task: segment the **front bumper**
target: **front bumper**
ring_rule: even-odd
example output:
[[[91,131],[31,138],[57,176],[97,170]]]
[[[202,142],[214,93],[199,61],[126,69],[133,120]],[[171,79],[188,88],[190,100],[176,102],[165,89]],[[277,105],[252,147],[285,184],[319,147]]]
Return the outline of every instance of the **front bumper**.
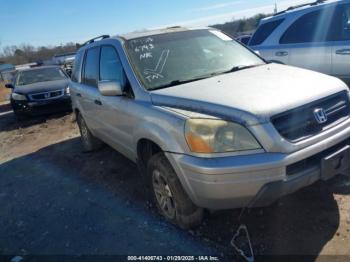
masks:
[[[11,103],[13,110],[19,113],[27,115],[39,115],[57,112],[71,110],[72,106],[71,105],[71,100],[70,96],[66,95],[57,99],[44,100],[40,101],[23,101],[11,100]]]
[[[347,127],[337,134],[311,146],[290,154],[278,153],[264,153],[249,155],[218,158],[201,158],[185,155],[167,153],[168,158],[175,170],[185,190],[193,202],[200,207],[212,209],[223,209],[247,207],[257,207],[266,206],[283,196],[294,192],[302,188],[312,184],[321,178],[321,162],[323,158],[350,144],[350,127]],[[349,162],[350,158],[345,161]]]

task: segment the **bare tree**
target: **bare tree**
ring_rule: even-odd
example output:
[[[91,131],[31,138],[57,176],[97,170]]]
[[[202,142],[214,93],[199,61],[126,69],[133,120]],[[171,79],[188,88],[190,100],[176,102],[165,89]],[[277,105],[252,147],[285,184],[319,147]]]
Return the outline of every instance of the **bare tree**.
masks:
[[[27,44],[22,44],[18,46],[14,45],[10,46],[6,46],[2,49],[2,53],[0,53],[0,60],[5,63],[15,64],[15,65],[27,63],[34,62],[42,61],[51,59],[54,55],[59,54],[75,52],[77,49],[77,45],[74,43],[69,43],[62,45],[53,47],[47,46],[35,47],[31,45]]]

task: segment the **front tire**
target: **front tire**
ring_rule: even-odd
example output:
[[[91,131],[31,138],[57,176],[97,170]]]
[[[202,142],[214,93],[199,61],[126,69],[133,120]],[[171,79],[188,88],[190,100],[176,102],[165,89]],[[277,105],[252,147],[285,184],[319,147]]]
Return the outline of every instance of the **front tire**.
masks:
[[[28,118],[27,115],[23,114],[25,113],[19,112],[17,110],[13,109],[14,114],[17,120],[18,121],[22,121],[27,119]]]
[[[77,116],[77,124],[78,124],[81,136],[81,140],[84,148],[84,151],[89,152],[97,150],[101,148],[103,144],[99,139],[94,136],[93,135],[87,126],[85,121],[80,113]]]
[[[203,209],[198,207],[193,203],[184,190],[176,174],[171,165],[163,153],[158,153],[151,157],[148,163],[147,170],[148,176],[150,179],[153,197],[154,200],[161,214],[168,220],[184,229],[195,227],[202,223],[203,215]]]

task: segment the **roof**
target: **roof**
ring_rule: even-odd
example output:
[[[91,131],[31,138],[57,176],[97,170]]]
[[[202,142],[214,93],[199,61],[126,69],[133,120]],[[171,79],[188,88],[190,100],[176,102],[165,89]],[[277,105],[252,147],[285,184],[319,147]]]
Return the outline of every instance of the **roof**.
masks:
[[[168,33],[181,32],[193,30],[208,29],[210,28],[208,27],[203,27],[197,28],[199,27],[193,28],[189,28],[178,26],[173,26],[175,27],[160,28],[158,29],[146,30],[134,32],[129,33],[117,36],[115,37],[119,38],[118,37],[128,40],[144,37],[155,35],[163,34]]]
[[[315,1],[299,5],[293,6],[290,7],[285,10],[279,12],[273,15],[262,19],[261,21],[264,22],[275,18],[278,19],[288,15],[302,11],[308,9],[313,9],[323,6],[335,3],[345,1],[343,0],[318,0],[316,1]]]
[[[109,39],[126,40],[130,40],[139,38],[169,33],[182,32],[194,30],[206,30],[213,29],[211,30],[216,30],[218,29],[207,27],[194,27],[188,28],[179,26],[175,26],[173,27],[162,28],[156,29],[139,31],[135,32],[128,33],[111,37],[108,35],[102,35],[89,40],[83,44],[79,50],[83,50],[87,45],[87,47],[94,43],[99,39],[99,41],[104,41]]]

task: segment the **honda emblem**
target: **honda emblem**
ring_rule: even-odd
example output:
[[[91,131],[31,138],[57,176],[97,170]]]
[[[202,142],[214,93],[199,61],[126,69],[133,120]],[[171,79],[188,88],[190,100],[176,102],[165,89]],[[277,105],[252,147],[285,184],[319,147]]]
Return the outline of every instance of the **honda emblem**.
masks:
[[[328,119],[327,120],[327,115],[324,109],[322,108],[318,108],[314,110],[314,115],[317,122],[317,123],[321,124],[326,123]]]

